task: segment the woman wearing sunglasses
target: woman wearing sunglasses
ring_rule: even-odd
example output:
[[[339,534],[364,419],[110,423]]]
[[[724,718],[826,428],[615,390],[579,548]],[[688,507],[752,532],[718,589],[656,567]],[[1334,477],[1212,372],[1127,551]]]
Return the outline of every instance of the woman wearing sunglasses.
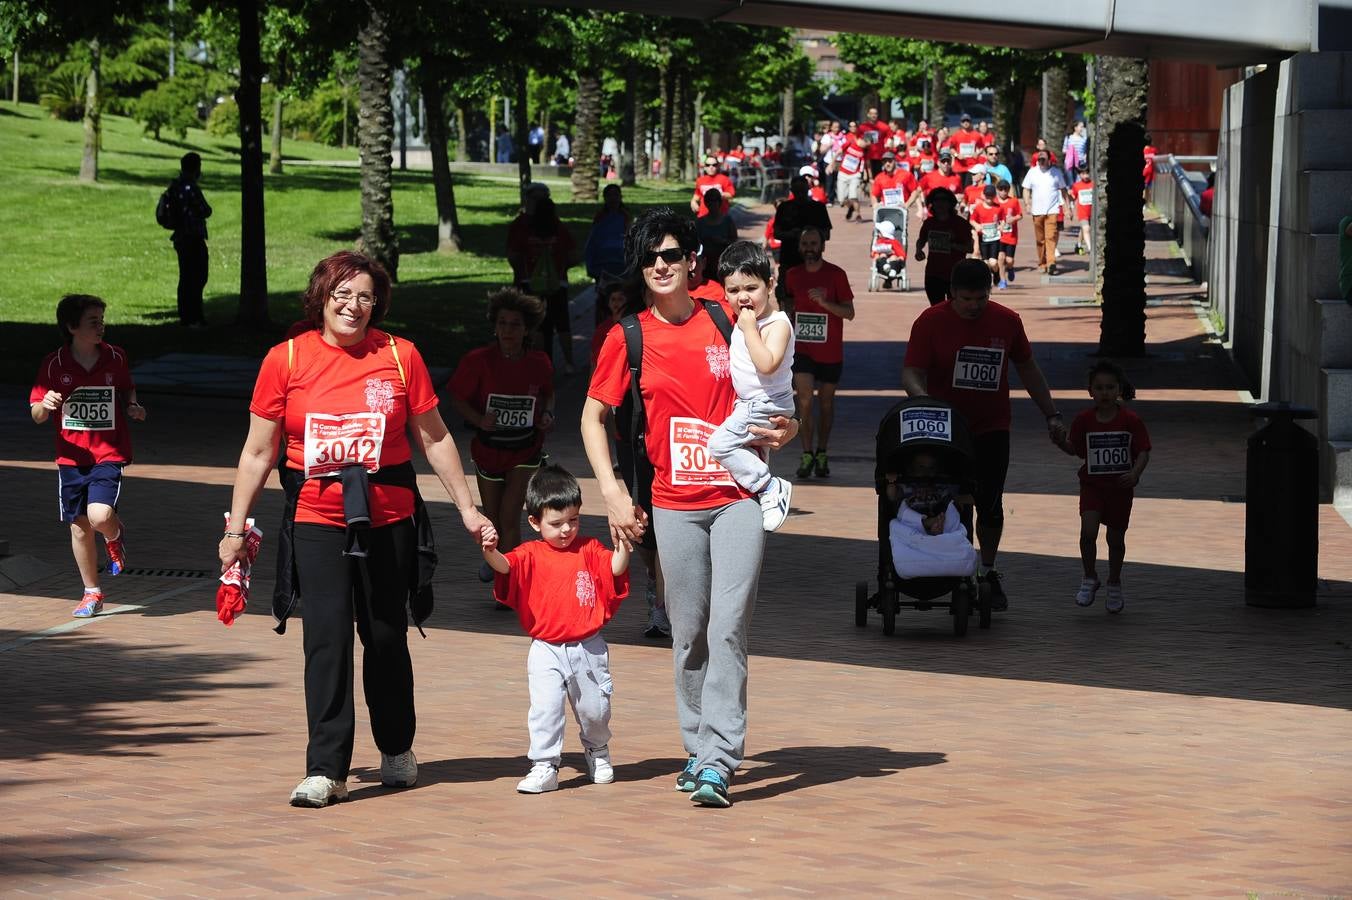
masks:
[[[746,724],[747,638],[765,540],[759,501],[740,488],[708,454],[707,438],[732,410],[734,399],[727,342],[714,316],[733,318],[725,303],[711,308],[690,297],[689,280],[698,244],[693,222],[669,208],[656,208],[640,214],[626,237],[626,255],[632,276],[639,279],[651,305],[637,316],[643,343],[639,390],[646,421],[645,451],[654,469],[651,523],[614,475],[605,425],[607,409],[620,404],[632,389],[623,327],[611,330],[601,348],[583,411],[581,430],[585,449],[605,502],[613,539],[629,545],[641,539],[647,528],[654,528],[665,571],[681,573],[667,582],[666,602],[672,630],[678,716],[688,761],[676,784],[699,804],[728,807],[728,784],[743,758]],[[797,421],[779,416],[761,433],[763,446],[777,449],[797,435]]]

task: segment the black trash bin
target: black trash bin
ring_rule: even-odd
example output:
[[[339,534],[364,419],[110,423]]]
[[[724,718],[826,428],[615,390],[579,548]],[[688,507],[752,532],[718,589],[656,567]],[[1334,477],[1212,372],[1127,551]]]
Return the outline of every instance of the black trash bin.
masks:
[[[1251,405],[1250,412],[1269,421],[1248,439],[1246,481],[1245,600],[1247,605],[1271,608],[1306,608],[1315,606],[1317,579],[1318,540],[1319,452],[1317,438],[1295,422],[1299,419],[1317,419],[1316,411],[1282,402]]]

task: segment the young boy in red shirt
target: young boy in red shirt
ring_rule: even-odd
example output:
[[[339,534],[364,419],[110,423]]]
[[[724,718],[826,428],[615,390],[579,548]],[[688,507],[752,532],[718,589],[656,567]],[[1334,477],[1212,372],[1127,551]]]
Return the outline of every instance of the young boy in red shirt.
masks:
[[[1092,252],[1092,213],[1094,194],[1094,185],[1090,177],[1087,163],[1081,163],[1076,169],[1077,179],[1069,190],[1074,204],[1076,218],[1079,222],[1079,235],[1076,247],[1077,254]]]
[[[993,185],[983,185],[978,199],[972,205],[969,212],[969,220],[972,226],[974,243],[978,249],[980,257],[991,271],[992,276],[999,276],[999,257],[1001,252],[1000,227],[1003,211],[996,198],[998,189]]]
[[[1002,179],[996,183],[997,199],[1001,212],[1000,230],[999,279],[997,286],[1000,290],[1007,289],[1009,283],[1015,281],[1015,258],[1018,241],[1018,222],[1023,216],[1022,205],[1018,198],[1012,195],[1012,184]]]
[[[72,616],[90,618],[102,610],[103,596],[98,578],[96,532],[104,536],[109,559],[108,574],[116,576],[125,569],[125,548],[122,523],[117,514],[123,468],[133,460],[128,421],[144,421],[147,412],[138,402],[125,351],[103,342],[105,301],[92,295],[66,295],[57,306],[57,319],[66,345],[43,359],[30,394],[30,413],[34,422],[41,425],[57,412],[56,443],[61,519],[70,525],[74,557],[84,585],[83,596]]]
[[[494,593],[496,600],[516,611],[523,628],[533,638],[528,655],[530,757],[533,769],[517,784],[517,792],[535,794],[557,790],[567,701],[578,721],[588,774],[595,784],[611,783],[615,777],[609,756],[611,679],[607,646],[600,632],[628,593],[629,550],[620,542],[612,552],[595,539],[580,537],[581,490],[575,477],[559,466],[542,465],[532,477],[525,493],[529,523],[542,539],[523,543],[504,555],[497,550],[498,533],[487,526],[482,535],[482,557],[495,572]]]

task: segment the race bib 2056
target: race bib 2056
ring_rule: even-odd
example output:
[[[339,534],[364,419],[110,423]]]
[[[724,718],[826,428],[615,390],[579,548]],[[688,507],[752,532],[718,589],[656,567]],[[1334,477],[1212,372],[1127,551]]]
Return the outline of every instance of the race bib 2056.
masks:
[[[514,395],[488,394],[486,408],[495,415],[496,428],[517,430],[534,427],[534,414],[536,397],[528,395]]]
[[[63,404],[62,409],[61,428],[70,431],[109,431],[115,428],[116,390],[113,386],[98,387],[88,386],[74,389]]]

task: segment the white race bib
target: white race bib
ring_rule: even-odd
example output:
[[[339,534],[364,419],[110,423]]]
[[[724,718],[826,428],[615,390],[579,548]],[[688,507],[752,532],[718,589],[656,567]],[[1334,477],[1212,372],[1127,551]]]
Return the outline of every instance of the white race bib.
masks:
[[[923,173],[927,173],[931,171],[935,168],[935,164],[932,159],[926,158],[921,161],[921,170]]]
[[[709,453],[706,443],[716,428],[707,422],[694,417],[673,417],[670,421],[670,432],[669,445],[671,461],[671,485],[720,485],[731,486],[736,485],[729,473]]]
[[[969,158],[975,155],[976,151],[976,142],[963,142],[959,144],[959,156],[963,158]]]
[[[903,202],[903,189],[899,188],[885,188],[882,192],[884,206],[900,206]]]
[[[932,253],[947,254],[951,252],[952,247],[951,234],[944,231],[934,231],[929,234],[929,249]]]
[[[1000,228],[999,223],[983,223],[981,226],[981,239],[985,242],[993,242],[999,240]]]
[[[872,252],[877,253],[884,253],[891,254],[892,248],[890,243],[882,240],[876,240],[872,246]]]
[[[841,173],[847,175],[852,175],[860,171],[860,158],[849,153],[845,153],[841,159],[840,168]]]
[[[825,343],[827,339],[827,314],[819,313],[797,312],[795,316],[795,341],[803,343]]]
[[[498,429],[517,430],[531,428],[535,423],[535,397],[528,395],[516,395],[488,394],[485,410],[495,414],[495,424]]]
[[[901,411],[901,422],[900,439],[903,444],[909,440],[924,438],[948,442],[952,441],[951,413],[949,409],[930,407],[912,407]]]
[[[1087,445],[1086,459],[1087,475],[1101,475],[1124,474],[1131,470],[1131,432],[1119,431],[1117,432],[1090,432],[1086,433]]]
[[[911,171],[911,165],[908,160],[900,160],[897,164],[897,169],[904,171]]]
[[[1082,206],[1093,206],[1093,196],[1094,192],[1092,188],[1087,188],[1077,191],[1077,203]]]
[[[953,373],[952,387],[971,390],[986,391],[999,391],[1002,376],[1005,350],[1000,348],[966,346],[959,349],[955,358]]]
[[[72,431],[112,431],[115,427],[116,390],[113,386],[99,387],[87,386],[74,389],[62,405],[61,429]]]
[[[378,471],[386,424],[384,413],[363,412],[340,415],[308,413],[305,420],[304,443],[304,474],[306,478],[337,476],[346,465],[362,465],[371,473]]]

